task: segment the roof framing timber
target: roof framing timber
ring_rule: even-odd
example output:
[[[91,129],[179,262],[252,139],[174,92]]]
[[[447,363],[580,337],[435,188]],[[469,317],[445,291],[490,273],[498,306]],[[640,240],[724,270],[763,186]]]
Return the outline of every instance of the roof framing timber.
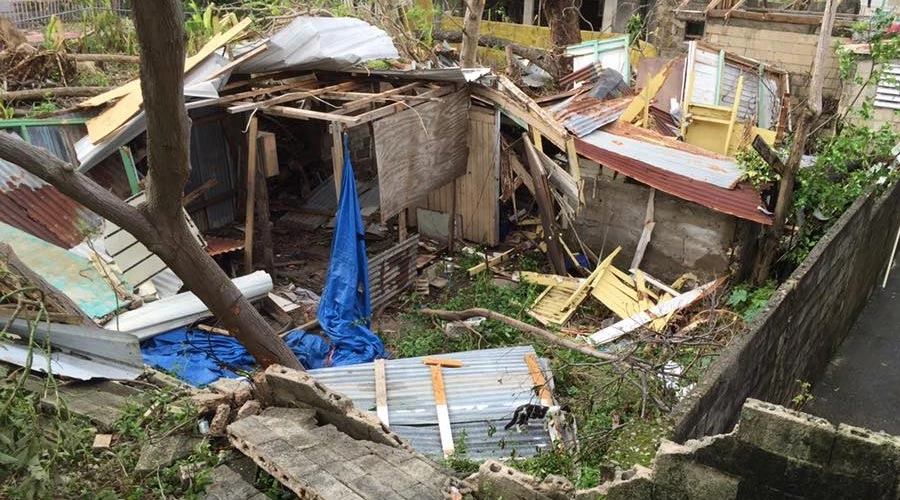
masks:
[[[315,96],[322,100],[330,99],[350,101],[334,111],[327,112],[282,105],[273,105],[272,103],[279,104],[281,96],[258,103],[253,108],[242,105],[229,108],[229,112],[238,112],[257,109],[269,115],[300,119],[313,119],[339,123],[347,127],[365,124],[413,107],[423,102],[440,101],[442,97],[454,91],[457,87],[452,84],[436,85],[418,81],[378,93],[352,92],[335,89],[334,86],[319,89]],[[369,106],[386,103],[387,104],[368,111]],[[414,94],[406,95],[402,92],[419,92]],[[316,91],[312,91],[294,94],[310,94]],[[349,113],[363,111],[363,113],[354,115]],[[300,99],[285,99],[285,101],[294,101]],[[311,97],[307,95],[299,98]]]

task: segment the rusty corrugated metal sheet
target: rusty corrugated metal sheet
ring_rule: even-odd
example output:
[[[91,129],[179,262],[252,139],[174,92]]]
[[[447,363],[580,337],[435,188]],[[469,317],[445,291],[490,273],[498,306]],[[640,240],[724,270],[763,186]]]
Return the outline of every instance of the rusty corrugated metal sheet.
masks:
[[[577,153],[631,178],[679,198],[697,203],[717,211],[762,224],[772,224],[772,218],[758,209],[762,204],[760,195],[752,186],[745,182],[738,183],[733,189],[728,189],[659,168],[652,163],[653,156],[626,155],[624,151],[599,146],[591,143],[590,136],[585,138],[575,138]]]
[[[603,100],[588,96],[582,96],[553,107],[551,112],[552,116],[562,123],[565,128],[578,137],[582,137],[619,119],[632,100],[631,96],[608,100]]]
[[[241,240],[210,236],[203,236],[207,244],[206,249],[207,255],[214,256],[242,249],[244,248],[244,242]]]
[[[0,221],[22,230],[63,248],[70,248],[78,244],[84,239],[83,232],[91,227],[96,218],[92,213],[40,179],[12,164],[0,160]]]

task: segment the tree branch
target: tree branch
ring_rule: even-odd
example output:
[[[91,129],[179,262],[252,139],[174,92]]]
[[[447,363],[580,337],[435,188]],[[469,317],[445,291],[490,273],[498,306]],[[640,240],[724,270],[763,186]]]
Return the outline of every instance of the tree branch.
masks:
[[[550,51],[520,45],[510,40],[490,35],[481,35],[477,43],[481,46],[496,48],[495,47],[504,48],[508,46],[512,49],[513,53],[530,61],[556,78],[562,75],[562,68]],[[451,43],[458,43],[463,40],[463,31],[436,31],[433,35],[434,40],[445,40]]]
[[[426,308],[419,311],[423,314],[450,321],[461,321],[474,317],[479,316],[498,321],[518,329],[523,332],[540,339],[576,351],[580,353],[606,361],[619,362],[628,362],[628,360],[619,357],[561,337],[550,332],[496,312],[481,308],[473,308],[461,311],[436,310]]]
[[[146,183],[147,207],[150,212],[169,221],[174,221],[181,217],[181,198],[190,172],[189,139],[190,126],[183,95],[185,50],[183,41],[185,37],[181,2],[154,0],[134,3],[134,13],[136,32],[141,48],[141,86],[147,120],[148,154],[149,169]]]

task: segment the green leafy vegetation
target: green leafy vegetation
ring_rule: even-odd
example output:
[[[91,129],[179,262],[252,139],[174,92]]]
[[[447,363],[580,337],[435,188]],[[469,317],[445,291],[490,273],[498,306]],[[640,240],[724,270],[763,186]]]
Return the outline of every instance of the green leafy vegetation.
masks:
[[[517,457],[508,464],[538,477],[556,474],[568,477],[580,487],[592,487],[609,478],[615,467],[630,467],[635,464],[649,464],[661,438],[669,433],[668,411],[677,399],[677,392],[695,382],[712,361],[718,348],[712,340],[735,326],[723,321],[710,322],[710,345],[684,346],[667,346],[663,343],[642,344],[638,354],[656,364],[664,365],[668,359],[684,368],[680,378],[667,383],[653,371],[645,373],[617,364],[604,363],[595,358],[542,341],[500,322],[488,320],[469,328],[455,328],[451,334],[444,331],[442,322],[413,311],[400,316],[402,326],[395,332],[383,332],[386,344],[396,357],[411,357],[515,345],[533,344],[539,356],[549,360],[554,382],[554,396],[559,403],[568,405],[577,424],[578,449],[554,448],[541,450],[536,456],[528,458]],[[476,307],[489,309],[530,324],[537,324],[527,312],[543,287],[497,280],[492,272],[484,272],[469,280],[465,270],[481,262],[478,256],[461,254],[455,258],[455,274],[443,295],[426,297],[416,296],[409,300],[415,306],[428,306],[451,310],[462,310]],[[447,460],[447,465],[462,473],[469,473],[478,466],[467,454],[463,443],[457,443],[456,453]],[[608,316],[608,312],[588,301],[579,310],[579,314],[595,314]],[[535,257],[524,263],[535,270],[539,267]],[[485,425],[502,426],[506,422],[492,422]],[[498,446],[505,451],[505,442],[501,439]],[[519,268],[523,260],[519,258],[514,267]],[[636,344],[621,349],[638,349]]]
[[[92,0],[79,0],[79,6],[82,10],[82,25],[83,35],[80,39],[80,52],[93,53],[128,54],[133,55],[138,53],[138,45],[132,21],[127,17],[113,10],[111,0],[106,0],[99,2]]]
[[[802,411],[803,407],[812,400],[815,398],[811,393],[811,383],[806,381],[796,380],[796,381],[799,386],[799,392],[791,400],[795,410]]]
[[[741,284],[734,287],[731,292],[727,301],[727,305],[731,307],[734,311],[742,317],[744,321],[749,322],[756,318],[761,311],[765,308],[776,289],[776,282],[770,281],[761,287],[753,287],[747,284]]]

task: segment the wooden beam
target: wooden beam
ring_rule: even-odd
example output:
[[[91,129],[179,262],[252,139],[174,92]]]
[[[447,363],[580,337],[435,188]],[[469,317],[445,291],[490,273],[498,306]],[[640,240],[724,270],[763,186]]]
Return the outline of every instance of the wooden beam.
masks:
[[[557,120],[546,121],[528,112],[525,106],[514,100],[500,91],[490,88],[478,85],[472,86],[472,93],[477,97],[481,98],[498,106],[507,114],[523,122],[528,126],[533,127],[539,131],[542,136],[546,138],[561,150],[566,150],[566,142],[568,139],[568,135],[565,131],[561,131],[554,125],[558,125]]]
[[[760,12],[741,10],[732,11],[725,9],[715,9],[706,12],[707,17],[723,19],[727,16],[732,19],[744,19],[757,21],[818,26],[822,24],[822,16],[818,15],[809,15],[778,12]],[[834,23],[834,27],[845,28],[850,28],[855,24],[855,20],[850,18],[846,19],[835,19]]]
[[[423,84],[422,82],[417,81],[376,94],[371,94],[367,97],[362,98],[343,105],[336,113],[343,114],[362,109],[373,103],[383,101],[389,96],[395,95],[412,89]]]
[[[754,149],[773,170],[781,176],[785,170],[785,166],[782,160],[766,141],[761,136],[757,135],[752,142],[752,145]]]
[[[361,124],[370,122],[396,113],[410,108],[411,106],[402,102],[397,102],[354,117],[357,119],[356,124]],[[452,85],[445,85],[430,90],[420,95],[423,97],[440,97],[451,93],[457,89]]]
[[[270,213],[267,180],[263,167],[258,161],[255,167],[256,176],[256,196],[255,209],[259,222],[260,233],[263,250],[263,263],[265,270],[269,273],[274,281],[276,277],[274,259],[274,251],[272,237],[272,223],[270,219]]]
[[[336,194],[337,206],[340,207],[340,201],[342,180],[344,160],[343,147],[343,126],[338,123],[332,123],[330,127],[332,138],[332,156],[333,172]]]
[[[239,104],[228,108],[228,113],[238,113],[261,108],[268,108],[275,105],[317,96],[333,91],[342,91],[351,90],[359,87],[363,83],[358,81],[349,81],[320,88],[305,91],[293,92],[271,98],[264,101]]]
[[[455,230],[456,226],[457,200],[457,178],[454,178],[452,182],[451,195],[451,206],[450,215],[448,223],[448,253],[452,256],[454,249],[456,231]]]
[[[253,264],[254,220],[256,189],[257,142],[258,128],[258,120],[255,116],[250,119],[247,135],[246,133],[248,150],[247,159],[245,222],[244,257],[244,274],[249,274],[254,271]]]
[[[655,194],[655,189],[651,188],[649,193],[643,229],[631,265],[631,269],[638,269],[651,238],[652,232],[655,226],[654,216],[655,210],[654,202]]]
[[[262,44],[230,62],[209,76],[206,81],[212,80],[222,75],[248,60],[253,58],[266,51],[268,48],[268,44]]]
[[[387,397],[386,372],[386,363],[385,359],[376,359],[374,362],[374,377],[376,397],[376,414],[381,421],[385,426],[389,426],[388,402]]]
[[[562,251],[554,221],[555,217],[554,204],[546,176],[541,165],[541,161],[536,150],[526,134],[522,134],[536,192],[535,199],[537,203],[544,233],[544,238],[547,245],[550,262],[555,273],[562,275],[566,274]]]
[[[727,156],[729,155],[729,149],[731,142],[731,138],[738,116],[742,95],[743,85],[744,79],[742,74],[738,79],[735,95],[735,99],[728,126],[723,149],[723,154]]]
[[[360,123],[358,117],[347,116],[324,112],[294,108],[283,106],[273,106],[260,109],[266,114],[304,120],[310,119],[314,119],[332,122],[337,122],[352,125],[356,125]]]

